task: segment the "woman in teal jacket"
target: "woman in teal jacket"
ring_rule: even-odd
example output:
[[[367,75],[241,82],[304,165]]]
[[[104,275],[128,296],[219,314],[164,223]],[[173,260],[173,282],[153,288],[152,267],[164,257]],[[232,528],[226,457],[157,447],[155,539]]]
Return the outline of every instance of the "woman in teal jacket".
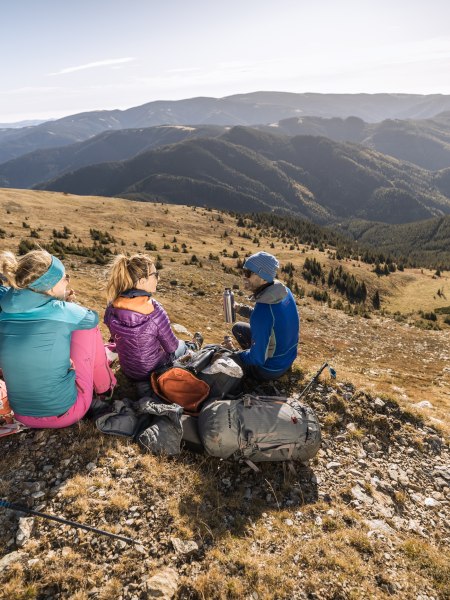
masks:
[[[37,250],[17,258],[9,252],[0,253],[0,271],[10,287],[0,295],[0,365],[7,388],[9,401],[18,421],[32,428],[60,428],[73,424],[83,417],[91,405],[94,390],[98,393],[103,393],[113,388],[116,382],[107,362],[103,343],[99,329],[97,313],[69,301],[73,296],[73,291],[67,291],[69,278],[61,261],[45,251]]]

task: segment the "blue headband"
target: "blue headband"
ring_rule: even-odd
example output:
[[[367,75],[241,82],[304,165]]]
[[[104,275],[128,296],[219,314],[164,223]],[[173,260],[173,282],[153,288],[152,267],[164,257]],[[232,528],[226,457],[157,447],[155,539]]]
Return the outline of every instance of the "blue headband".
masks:
[[[29,283],[28,288],[36,292],[44,292],[49,290],[55,286],[63,277],[65,273],[65,268],[61,261],[56,257],[52,255],[52,261],[47,271],[40,277],[30,284]]]

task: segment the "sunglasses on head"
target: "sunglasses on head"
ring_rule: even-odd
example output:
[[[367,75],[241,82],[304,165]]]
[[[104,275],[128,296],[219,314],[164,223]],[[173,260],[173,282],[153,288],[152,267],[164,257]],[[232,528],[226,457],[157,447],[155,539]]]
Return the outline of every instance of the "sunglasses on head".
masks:
[[[243,268],[243,275],[245,278],[249,278],[255,273],[249,269]]]

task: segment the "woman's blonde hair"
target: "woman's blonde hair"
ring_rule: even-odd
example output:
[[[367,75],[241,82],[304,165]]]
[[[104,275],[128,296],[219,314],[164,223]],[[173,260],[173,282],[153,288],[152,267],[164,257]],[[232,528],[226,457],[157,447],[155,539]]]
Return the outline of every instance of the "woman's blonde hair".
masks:
[[[52,262],[52,258],[51,254],[44,250],[33,250],[22,256],[17,257],[11,252],[5,251],[0,253],[0,272],[10,286],[16,289],[25,289],[34,281],[47,272]]]
[[[107,301],[111,302],[116,299],[119,295],[125,291],[133,288],[141,278],[145,278],[150,275],[154,262],[150,256],[142,254],[136,254],[129,257],[119,253],[115,258],[111,265],[106,289],[107,293]]]

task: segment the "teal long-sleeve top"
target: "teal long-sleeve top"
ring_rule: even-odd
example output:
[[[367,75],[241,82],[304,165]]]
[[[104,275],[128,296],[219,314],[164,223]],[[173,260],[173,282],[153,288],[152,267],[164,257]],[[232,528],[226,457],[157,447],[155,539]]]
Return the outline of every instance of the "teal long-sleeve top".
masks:
[[[0,292],[0,364],[7,387],[9,401],[14,412],[21,415],[35,417],[56,416],[65,413],[75,402],[77,395],[75,380],[75,371],[71,368],[70,355],[71,334],[75,330],[90,329],[96,326],[99,320],[97,313],[73,303],[58,300],[53,297],[27,289],[20,290],[9,288]]]

